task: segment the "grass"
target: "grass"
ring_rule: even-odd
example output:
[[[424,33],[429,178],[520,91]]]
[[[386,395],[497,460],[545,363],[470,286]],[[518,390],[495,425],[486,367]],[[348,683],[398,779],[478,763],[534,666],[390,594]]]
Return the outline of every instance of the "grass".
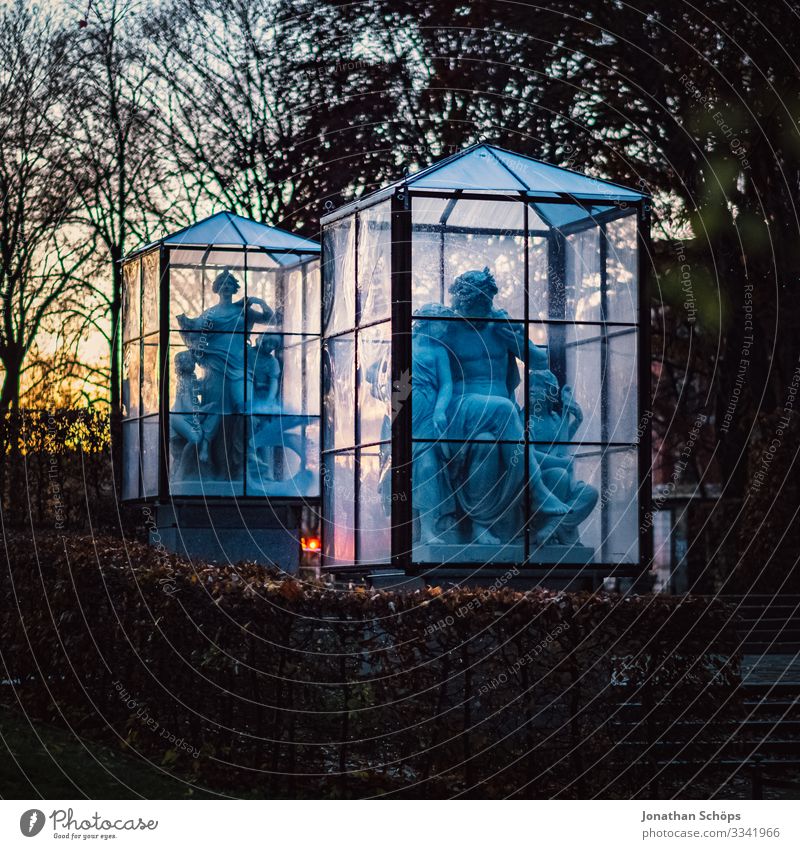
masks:
[[[79,798],[100,799],[184,799],[213,798],[215,794],[205,792],[159,766],[137,756],[117,751],[82,739],[74,733],[30,720],[26,717],[5,707],[0,707],[0,799],[74,799]]]

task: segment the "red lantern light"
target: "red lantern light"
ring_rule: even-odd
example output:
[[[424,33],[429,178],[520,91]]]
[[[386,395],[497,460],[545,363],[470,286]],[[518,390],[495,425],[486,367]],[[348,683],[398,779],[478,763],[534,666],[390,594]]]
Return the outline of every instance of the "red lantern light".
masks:
[[[315,552],[319,551],[321,548],[321,541],[319,537],[315,536],[309,537],[301,537],[301,546],[304,551]]]

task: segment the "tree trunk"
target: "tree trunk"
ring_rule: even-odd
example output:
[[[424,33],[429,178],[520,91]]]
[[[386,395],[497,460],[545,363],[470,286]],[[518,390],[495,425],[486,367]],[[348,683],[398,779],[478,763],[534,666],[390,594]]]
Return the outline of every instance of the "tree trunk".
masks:
[[[19,409],[20,389],[20,376],[22,368],[22,357],[12,354],[5,357],[2,362],[5,373],[2,389],[0,392],[0,414],[4,414],[10,411]]]

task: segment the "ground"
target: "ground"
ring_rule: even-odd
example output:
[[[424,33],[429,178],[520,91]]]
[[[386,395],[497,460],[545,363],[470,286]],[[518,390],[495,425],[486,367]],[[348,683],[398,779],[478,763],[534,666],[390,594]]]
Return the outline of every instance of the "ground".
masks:
[[[121,799],[145,798],[160,799],[211,798],[211,794],[200,792],[184,781],[171,775],[156,765],[149,764],[140,758],[82,740],[71,733],[39,723],[32,723],[24,716],[0,706],[0,799],[60,798]]]

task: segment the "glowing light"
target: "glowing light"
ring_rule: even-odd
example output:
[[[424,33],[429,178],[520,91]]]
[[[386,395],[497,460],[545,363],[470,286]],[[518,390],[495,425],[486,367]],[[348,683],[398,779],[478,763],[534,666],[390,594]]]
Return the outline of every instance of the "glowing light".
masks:
[[[309,537],[301,537],[301,548],[305,551],[315,552],[321,550],[321,541],[319,537],[313,536]]]

